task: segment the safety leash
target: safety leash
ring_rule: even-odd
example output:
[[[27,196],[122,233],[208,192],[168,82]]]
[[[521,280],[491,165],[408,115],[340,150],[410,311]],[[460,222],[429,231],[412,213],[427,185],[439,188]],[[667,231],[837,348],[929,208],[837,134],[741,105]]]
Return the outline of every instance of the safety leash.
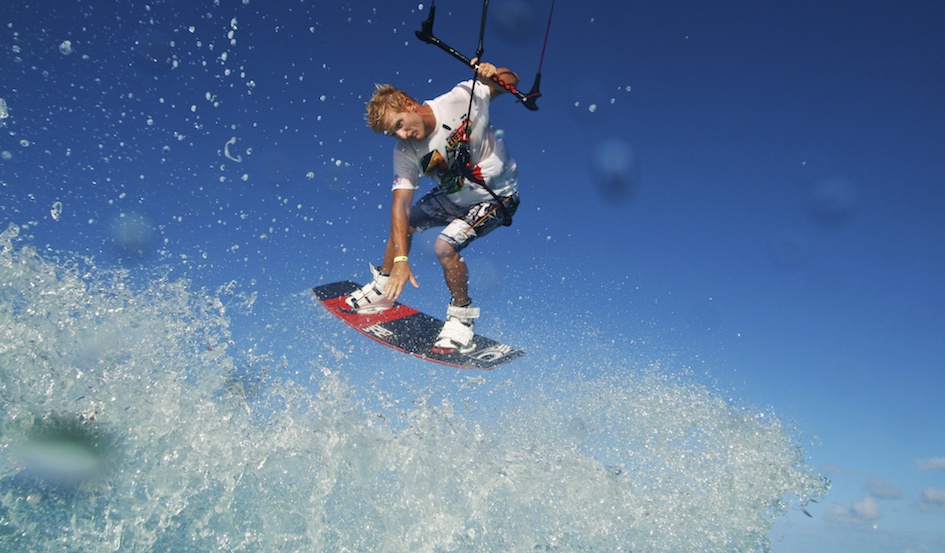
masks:
[[[536,97],[542,95],[538,92],[541,78],[541,72],[547,46],[551,23],[554,10],[555,0],[552,0],[550,10],[546,27],[546,31],[538,68],[532,90],[529,94],[530,95],[534,93]]]

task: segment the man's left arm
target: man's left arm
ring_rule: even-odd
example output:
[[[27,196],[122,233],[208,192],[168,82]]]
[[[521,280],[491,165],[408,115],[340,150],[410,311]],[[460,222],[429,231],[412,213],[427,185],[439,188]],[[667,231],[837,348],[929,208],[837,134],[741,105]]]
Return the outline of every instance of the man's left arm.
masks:
[[[506,85],[517,86],[519,79],[518,75],[513,71],[505,67],[499,68],[492,64],[487,62],[478,63],[478,57],[472,60],[472,66],[478,65],[478,74],[480,82],[487,84],[490,88],[491,92],[491,99],[499,95],[506,92],[506,89],[494,82],[491,77],[496,77]]]

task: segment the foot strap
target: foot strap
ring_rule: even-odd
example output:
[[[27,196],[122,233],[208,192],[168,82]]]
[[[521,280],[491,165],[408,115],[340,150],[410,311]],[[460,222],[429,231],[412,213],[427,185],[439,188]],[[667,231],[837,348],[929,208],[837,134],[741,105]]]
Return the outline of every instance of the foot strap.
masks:
[[[480,316],[480,308],[471,306],[461,307],[451,304],[448,305],[447,314],[447,321],[452,317],[465,320],[477,318]]]

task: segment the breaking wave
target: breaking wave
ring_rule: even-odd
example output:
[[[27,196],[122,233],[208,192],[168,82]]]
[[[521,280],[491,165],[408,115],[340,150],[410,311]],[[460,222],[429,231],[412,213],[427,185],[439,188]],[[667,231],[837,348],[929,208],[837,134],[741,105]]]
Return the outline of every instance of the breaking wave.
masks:
[[[284,352],[239,353],[264,348],[260,343],[239,346],[231,333],[230,311],[243,301],[226,289],[208,291],[158,274],[147,278],[97,267],[92,261],[49,259],[18,238],[12,225],[0,235],[0,509],[0,549],[7,551],[375,551],[379,552],[526,551],[678,552],[766,550],[769,527],[792,503],[825,493],[825,482],[811,470],[790,431],[773,414],[734,406],[714,391],[654,366],[597,377],[556,378],[538,385],[515,381],[499,370],[421,387],[355,383],[344,375],[375,368],[354,366],[347,356],[309,339],[314,363],[272,370]]]

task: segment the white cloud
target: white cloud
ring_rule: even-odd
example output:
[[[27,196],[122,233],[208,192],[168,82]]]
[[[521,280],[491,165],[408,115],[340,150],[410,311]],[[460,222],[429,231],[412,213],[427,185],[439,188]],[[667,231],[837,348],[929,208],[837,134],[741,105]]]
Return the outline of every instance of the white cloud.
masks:
[[[934,457],[936,458],[920,459],[918,462],[918,470],[923,471],[939,471],[937,470],[945,471],[945,457]]]
[[[924,489],[920,498],[917,503],[919,508],[924,511],[941,510],[945,505],[945,490],[929,487]]]
[[[878,502],[872,497],[866,496],[858,500],[854,501],[852,505],[848,507],[842,504],[836,504],[828,510],[825,516],[827,520],[838,524],[851,525],[862,525],[874,523],[880,519],[881,515]]]
[[[875,476],[872,476],[867,480],[866,487],[872,496],[881,499],[899,499],[902,497],[902,493],[900,489],[892,484]]]
[[[854,502],[851,508],[851,512],[860,519],[867,521],[874,521],[880,518],[879,506],[876,500],[871,497],[865,497]]]

